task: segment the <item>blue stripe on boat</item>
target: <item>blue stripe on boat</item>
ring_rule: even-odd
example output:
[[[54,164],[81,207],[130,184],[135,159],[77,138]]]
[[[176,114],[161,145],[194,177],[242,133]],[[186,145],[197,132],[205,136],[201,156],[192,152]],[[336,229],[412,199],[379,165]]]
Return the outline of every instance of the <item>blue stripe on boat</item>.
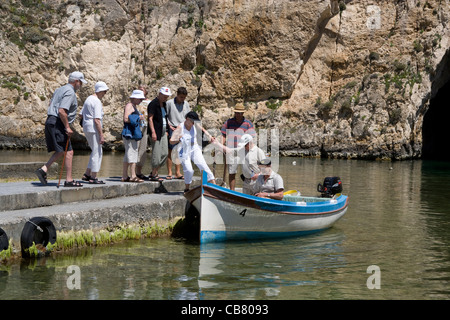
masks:
[[[242,231],[201,231],[200,238],[201,243],[214,242],[221,242],[229,239],[236,240],[246,240],[274,238],[289,237],[301,236],[319,232],[326,229],[318,229],[316,230],[301,231],[291,232],[264,232]]]

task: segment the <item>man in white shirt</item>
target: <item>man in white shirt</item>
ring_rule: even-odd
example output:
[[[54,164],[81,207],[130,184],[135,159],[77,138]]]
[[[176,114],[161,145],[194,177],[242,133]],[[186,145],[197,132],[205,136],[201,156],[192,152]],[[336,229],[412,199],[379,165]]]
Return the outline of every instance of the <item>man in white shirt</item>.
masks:
[[[261,172],[256,181],[254,187],[254,192],[255,196],[259,197],[279,200],[283,200],[283,194],[284,188],[283,181],[282,177],[278,174],[272,171],[271,167],[271,163],[270,159],[265,159],[258,162]]]
[[[241,177],[243,181],[243,193],[248,194],[253,194],[253,188],[254,184],[260,173],[258,162],[266,158],[266,157],[263,151],[253,143],[253,137],[249,134],[244,134],[241,138],[238,148],[244,148],[244,158],[242,162],[242,173]],[[239,155],[242,152],[238,152]]]
[[[103,181],[98,180],[97,175],[100,169],[102,160],[103,151],[102,146],[105,141],[102,129],[103,107],[101,100],[109,89],[107,85],[104,82],[100,81],[95,84],[95,93],[86,99],[81,112],[83,119],[83,131],[91,149],[91,153],[88,165],[84,174],[82,180],[87,181],[91,184],[104,184]]]
[[[185,87],[179,87],[177,90],[177,94],[175,98],[171,99],[166,102],[167,113],[167,117],[169,125],[169,140],[171,137],[173,132],[179,125],[185,121],[185,117],[191,110],[189,104],[186,100],[187,95],[187,91]],[[172,179],[172,167],[173,163],[172,158],[172,151],[174,146],[169,142],[169,152],[167,160],[167,164],[168,174],[166,179]],[[181,173],[181,164],[175,164],[175,179],[185,179]]]

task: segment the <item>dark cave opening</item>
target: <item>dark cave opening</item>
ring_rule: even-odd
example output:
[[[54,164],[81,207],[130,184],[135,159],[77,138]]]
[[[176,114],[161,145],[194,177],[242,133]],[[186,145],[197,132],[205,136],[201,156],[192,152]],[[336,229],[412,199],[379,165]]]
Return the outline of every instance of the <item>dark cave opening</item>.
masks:
[[[439,89],[435,97],[430,100],[430,104],[428,109],[424,116],[422,131],[422,158],[429,160],[441,160],[450,161],[450,81],[447,81],[445,85]]]

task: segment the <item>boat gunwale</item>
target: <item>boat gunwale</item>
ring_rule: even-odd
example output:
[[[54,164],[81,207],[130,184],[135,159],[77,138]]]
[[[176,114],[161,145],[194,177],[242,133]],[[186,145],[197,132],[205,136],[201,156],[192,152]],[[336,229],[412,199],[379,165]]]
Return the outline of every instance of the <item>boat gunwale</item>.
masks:
[[[245,206],[265,211],[275,212],[280,214],[312,216],[318,216],[338,214],[347,208],[349,199],[348,196],[342,195],[336,199],[337,203],[331,203],[327,201],[319,202],[312,202],[300,205],[295,202],[271,199],[260,198],[252,195],[242,194],[236,191],[226,189],[222,187],[209,183],[203,183],[202,185],[188,191],[185,194],[186,199],[192,203],[199,197],[203,196],[235,204],[240,203]],[[295,212],[283,210],[280,210],[280,206],[291,209],[316,209],[322,206],[329,206],[331,205],[335,206],[338,205],[340,206],[334,210],[315,212]],[[337,201],[341,197],[345,197],[345,200]],[[274,206],[273,210],[269,206]],[[236,199],[240,199],[239,203]],[[257,204],[263,204],[262,206]]]

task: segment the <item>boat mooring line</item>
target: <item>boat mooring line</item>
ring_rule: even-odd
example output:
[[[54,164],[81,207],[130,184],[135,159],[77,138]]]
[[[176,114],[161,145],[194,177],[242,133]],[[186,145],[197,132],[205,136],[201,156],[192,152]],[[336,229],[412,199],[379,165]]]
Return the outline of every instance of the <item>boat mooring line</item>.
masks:
[[[30,220],[26,221],[34,225],[35,227],[36,225],[37,230],[38,230],[43,233],[43,229],[38,225],[33,222],[29,219]]]

